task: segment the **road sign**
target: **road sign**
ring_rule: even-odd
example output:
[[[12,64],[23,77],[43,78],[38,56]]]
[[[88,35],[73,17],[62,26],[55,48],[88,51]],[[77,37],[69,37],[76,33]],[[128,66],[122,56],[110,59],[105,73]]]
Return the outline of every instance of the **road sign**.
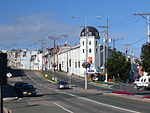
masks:
[[[12,75],[9,71],[9,73],[7,73],[7,77],[9,78],[13,76]]]

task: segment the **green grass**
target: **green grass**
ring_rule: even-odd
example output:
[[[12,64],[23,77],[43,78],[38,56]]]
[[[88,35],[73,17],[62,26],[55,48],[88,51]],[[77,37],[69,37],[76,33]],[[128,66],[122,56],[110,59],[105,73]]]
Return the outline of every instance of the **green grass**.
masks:
[[[39,72],[43,75],[43,77],[51,81],[56,82],[52,79],[53,77],[53,75],[49,73],[51,72],[49,72],[41,71],[43,72]],[[45,76],[46,75],[48,76]]]

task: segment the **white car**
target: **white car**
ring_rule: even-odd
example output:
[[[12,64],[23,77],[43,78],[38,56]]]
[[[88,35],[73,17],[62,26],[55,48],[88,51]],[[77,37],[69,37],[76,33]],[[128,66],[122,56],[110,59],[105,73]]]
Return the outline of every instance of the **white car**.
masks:
[[[57,89],[69,89],[69,83],[68,83],[65,81],[59,81],[57,87]]]
[[[133,82],[134,86],[134,88],[143,90],[146,89],[150,88],[150,76],[143,76],[138,79],[134,81],[136,82]]]

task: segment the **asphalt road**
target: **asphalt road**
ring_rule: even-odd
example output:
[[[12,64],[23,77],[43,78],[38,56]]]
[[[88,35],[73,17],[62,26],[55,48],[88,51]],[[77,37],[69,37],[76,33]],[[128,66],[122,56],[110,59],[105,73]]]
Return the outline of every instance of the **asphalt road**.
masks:
[[[68,113],[66,112],[73,113],[113,113],[142,112],[149,113],[150,107],[149,109],[150,104],[149,102],[141,101],[128,98],[123,98],[121,97],[103,93],[104,92],[112,90],[109,86],[103,87],[99,87],[96,85],[89,85],[89,90],[87,91],[81,88],[84,87],[83,80],[79,79],[72,78],[72,84],[77,87],[72,88],[74,89],[64,90],[57,90],[56,88],[56,84],[49,82],[39,75],[30,71],[14,71],[13,73],[13,77],[9,79],[10,88],[9,91],[11,91],[7,97],[13,97],[13,99],[8,100],[4,101],[4,106],[8,108],[13,112],[11,113],[64,113]],[[13,86],[16,81],[24,81],[28,82],[33,85],[37,88],[38,94],[36,97],[24,97],[19,99],[15,98],[15,94],[11,86]],[[63,79],[64,80],[69,78],[58,73],[59,79]],[[99,92],[102,91],[102,93]]]

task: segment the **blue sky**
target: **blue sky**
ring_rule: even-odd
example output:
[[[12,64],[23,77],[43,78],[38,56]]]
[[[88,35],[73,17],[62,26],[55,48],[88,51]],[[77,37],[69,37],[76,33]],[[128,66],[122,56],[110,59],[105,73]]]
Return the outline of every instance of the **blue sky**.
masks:
[[[108,17],[109,23],[109,37],[115,39],[123,39],[116,41],[116,46],[118,50],[123,52],[127,46],[130,54],[134,50],[136,56],[140,55],[141,46],[147,41],[147,27],[145,19],[140,16],[132,15],[135,13],[145,13],[150,12],[149,8],[150,0],[0,0],[0,49],[25,48],[32,48],[41,47],[39,40],[48,36],[55,36],[57,37],[63,34],[67,34],[69,36],[66,38],[57,40],[57,44],[62,44],[66,41],[72,45],[79,44],[79,35],[83,25],[84,25],[84,17],[87,17],[87,24],[95,27],[99,30],[101,35],[101,39],[100,43],[103,43],[102,39],[105,35],[101,32],[105,30],[104,28],[99,28],[98,26],[106,25],[106,20]],[[51,47],[53,42],[49,39],[45,39],[45,46]],[[100,16],[102,19],[96,19],[95,16]],[[78,18],[69,18],[69,16],[75,16]],[[112,46],[112,42],[108,45]]]

